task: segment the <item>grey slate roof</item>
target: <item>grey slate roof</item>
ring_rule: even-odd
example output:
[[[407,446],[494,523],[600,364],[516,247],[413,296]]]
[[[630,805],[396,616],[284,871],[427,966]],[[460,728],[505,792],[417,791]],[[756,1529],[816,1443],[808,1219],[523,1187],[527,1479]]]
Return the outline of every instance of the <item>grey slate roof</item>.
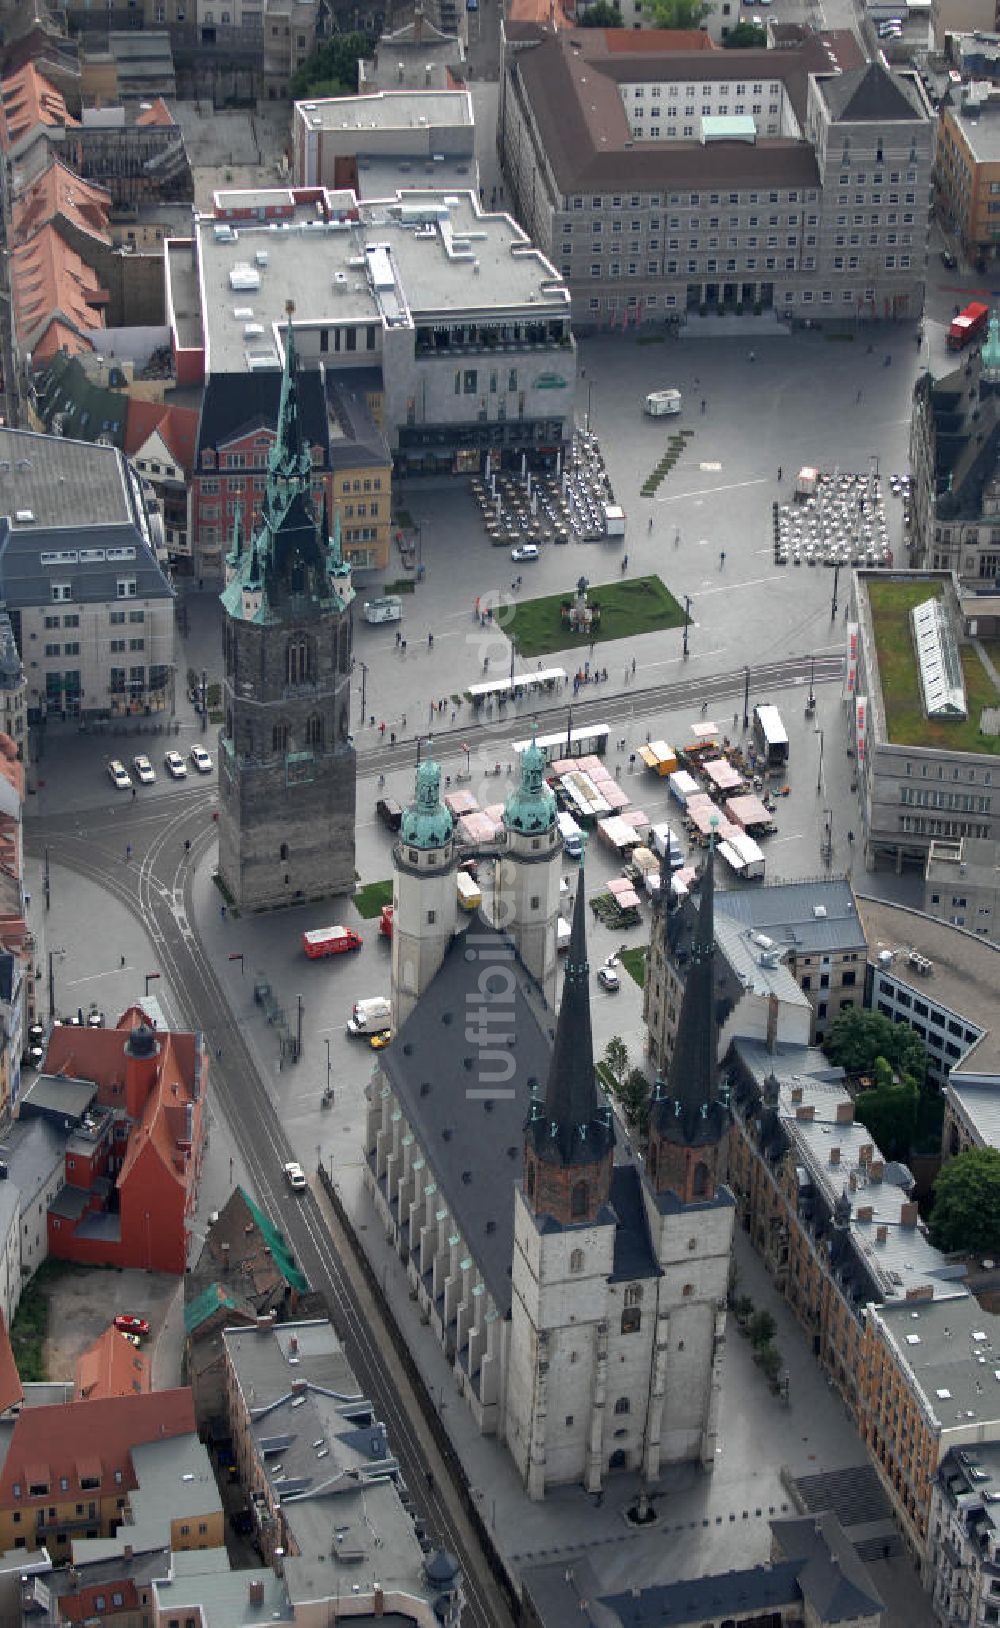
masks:
[[[834,1623],[877,1614],[885,1608],[865,1566],[836,1516],[829,1511],[818,1515],[772,1521],[772,1532],[782,1552],[797,1569],[797,1576],[804,1600],[821,1623]]]
[[[249,434],[256,428],[277,429],[283,372],[276,370],[271,372],[223,373],[211,376],[206,383],[197,433],[197,459],[204,448],[216,449]],[[304,439],[310,444],[322,447],[325,467],[329,449],[328,425],[322,383],[318,369],[302,370],[298,376],[298,411]]]
[[[547,1076],[556,1019],[515,954],[512,943],[477,912],[467,932],[454,936],[438,973],[381,1059],[381,1067],[428,1159],[435,1176],[501,1314],[510,1313],[515,1191],[523,1169],[523,1136],[533,1085],[540,1088]],[[496,1061],[498,1048],[478,1050],[464,1038],[470,1014],[483,1005],[478,983],[484,964],[510,969],[513,993],[503,1030],[512,1036],[517,1068],[508,1082]]]
[[[5,1135],[6,1151],[5,1157],[8,1167],[10,1180],[21,1194],[22,1209],[26,1210],[34,1203],[63,1156],[67,1137],[65,1132],[42,1117],[16,1118]]]
[[[717,914],[770,936],[780,948],[813,954],[855,949],[863,953],[866,948],[865,935],[850,885],[846,880],[815,879],[810,881],[767,884],[757,888],[726,891],[716,895]],[[825,913],[816,915],[817,908]]]
[[[836,77],[825,78],[820,81],[820,88],[834,123],[905,121],[922,122],[924,115],[905,82],[892,75],[879,63],[869,63],[864,67],[847,71]]]

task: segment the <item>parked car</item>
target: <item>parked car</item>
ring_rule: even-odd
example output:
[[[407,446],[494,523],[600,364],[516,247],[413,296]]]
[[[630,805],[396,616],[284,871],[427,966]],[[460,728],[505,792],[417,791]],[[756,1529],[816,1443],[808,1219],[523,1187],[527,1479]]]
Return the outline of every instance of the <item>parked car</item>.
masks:
[[[618,972],[612,966],[604,965],[598,971],[597,975],[598,983],[608,992],[618,992],[620,988],[620,980]]]
[[[399,831],[401,827],[403,812],[401,804],[391,797],[383,797],[376,802],[376,813],[378,818],[390,831],[395,832]]]
[[[155,772],[148,757],[142,753],[133,757],[133,767],[136,777],[142,785],[147,785],[155,783]]]
[[[199,745],[193,745],[190,750],[190,757],[199,773],[207,773],[211,772],[213,765],[211,756],[205,748]]]
[[[148,1336],[150,1332],[150,1325],[147,1319],[139,1316],[127,1314],[117,1314],[114,1320],[114,1325],[120,1332],[135,1334],[141,1336]]]
[[[292,1161],[284,1164],[284,1173],[289,1186],[296,1191],[304,1190],[307,1186],[307,1179],[301,1166],[298,1162]]]
[[[511,551],[511,559],[516,563],[531,561],[537,561],[539,557],[539,549],[537,545],[532,543],[526,543],[514,547]]]
[[[120,760],[111,760],[107,766],[107,773],[114,787],[119,790],[130,789],[132,784],[131,779],[123,764]]]
[[[168,773],[174,779],[187,778],[187,766],[178,751],[172,750],[165,754],[164,762]]]
[[[390,1028],[370,1036],[369,1044],[372,1049],[377,1050],[383,1049],[389,1045],[393,1037],[393,1032]]]

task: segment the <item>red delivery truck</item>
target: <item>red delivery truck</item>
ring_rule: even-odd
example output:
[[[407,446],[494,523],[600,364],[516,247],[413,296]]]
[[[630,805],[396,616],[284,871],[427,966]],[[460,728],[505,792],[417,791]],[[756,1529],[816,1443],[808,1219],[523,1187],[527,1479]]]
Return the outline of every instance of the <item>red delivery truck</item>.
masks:
[[[947,339],[948,347],[953,350],[960,350],[986,329],[989,318],[989,306],[979,302],[971,302],[952,321],[949,327]]]
[[[302,936],[303,947],[308,958],[317,958],[344,953],[360,948],[363,941],[361,936],[352,930],[341,926],[333,926],[304,932]]]

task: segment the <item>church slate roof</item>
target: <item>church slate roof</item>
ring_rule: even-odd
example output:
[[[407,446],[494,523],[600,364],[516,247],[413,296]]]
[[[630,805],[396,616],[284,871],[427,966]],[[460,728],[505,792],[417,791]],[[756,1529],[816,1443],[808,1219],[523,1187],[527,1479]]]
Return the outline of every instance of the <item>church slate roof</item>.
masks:
[[[555,1019],[508,938],[476,912],[467,931],[454,935],[437,974],[381,1058],[381,1067],[427,1157],[435,1177],[501,1315],[510,1314],[515,1190],[523,1171],[523,1131],[533,1088],[541,1088],[549,1067]],[[487,967],[504,968],[504,993],[487,1006],[479,985]],[[513,1058],[515,1066],[508,1079],[503,1060]]]
[[[654,1093],[651,1121],[653,1130],[671,1142],[692,1146],[717,1142],[726,1129],[727,1113],[718,1096],[717,1069],[717,1018],[715,972],[714,898],[714,847],[710,846],[701,887],[701,896],[681,1002],[681,1007],[666,1087],[658,1080]]]

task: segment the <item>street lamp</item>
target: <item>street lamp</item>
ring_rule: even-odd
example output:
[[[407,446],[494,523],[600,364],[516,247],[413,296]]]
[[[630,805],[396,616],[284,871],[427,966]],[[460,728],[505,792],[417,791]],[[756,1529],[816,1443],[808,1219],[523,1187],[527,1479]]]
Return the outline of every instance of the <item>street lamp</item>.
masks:
[[[361,708],[362,722],[363,724],[366,713],[366,687],[368,671],[368,666],[364,661],[359,658],[355,658],[362,674],[361,689]]]
[[[326,1089],[329,1094],[331,1088],[331,1064],[330,1041],[328,1036],[325,1041],[326,1049]]]
[[[682,654],[686,660],[689,654],[688,647],[689,613],[691,604],[691,600],[689,596],[685,596],[684,605],[684,620]]]
[[[824,820],[823,835],[821,841],[821,854],[828,865],[832,856],[832,830],[833,812],[831,808],[825,808],[823,812]]]
[[[750,667],[746,664],[745,669],[744,698],[743,713],[743,727],[744,733],[749,727],[749,699],[750,677]]]
[[[816,731],[819,737],[819,756],[816,789],[817,794],[821,793],[822,787],[823,754],[824,752],[824,729],[818,725]]]

